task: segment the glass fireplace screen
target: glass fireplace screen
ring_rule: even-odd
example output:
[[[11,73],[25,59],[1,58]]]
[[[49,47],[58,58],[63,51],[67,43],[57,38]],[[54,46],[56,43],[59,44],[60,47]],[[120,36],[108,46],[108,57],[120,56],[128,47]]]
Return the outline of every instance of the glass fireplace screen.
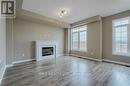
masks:
[[[54,55],[53,54],[54,52],[53,47],[43,47],[42,50],[42,56]]]

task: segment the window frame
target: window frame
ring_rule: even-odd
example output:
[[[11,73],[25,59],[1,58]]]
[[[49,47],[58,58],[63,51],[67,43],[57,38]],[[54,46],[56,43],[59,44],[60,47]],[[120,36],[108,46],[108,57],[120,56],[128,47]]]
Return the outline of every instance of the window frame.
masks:
[[[87,26],[86,24],[84,25],[73,27],[71,29],[71,51],[78,51],[83,52],[87,52]],[[85,41],[86,43],[85,42],[86,46],[86,49],[83,50],[83,48],[81,51],[80,46],[80,33],[82,32],[86,32],[86,36],[85,39],[86,37]],[[78,33],[78,48],[76,49],[73,48],[73,44],[74,46],[73,41],[73,33]],[[77,31],[76,32],[72,32],[73,29],[80,29],[80,27],[82,27],[85,26],[86,28],[85,30]]]
[[[123,56],[130,56],[130,47],[129,43],[130,39],[129,41],[130,36],[129,38],[130,34],[129,35],[130,30],[129,32],[130,27],[130,17],[127,17],[123,18],[112,20],[112,55]],[[116,38],[115,36],[116,32],[115,33],[116,29],[116,28],[120,27],[118,28],[122,27],[126,27],[125,26],[127,27],[127,53],[120,52],[116,52],[116,45],[115,47],[116,43],[115,37]],[[129,21],[129,23],[127,24],[120,25],[114,26],[115,22],[118,21],[122,21],[126,19],[128,19]],[[121,36],[121,38],[122,38],[122,37]],[[122,44],[123,44],[123,43],[122,42]]]

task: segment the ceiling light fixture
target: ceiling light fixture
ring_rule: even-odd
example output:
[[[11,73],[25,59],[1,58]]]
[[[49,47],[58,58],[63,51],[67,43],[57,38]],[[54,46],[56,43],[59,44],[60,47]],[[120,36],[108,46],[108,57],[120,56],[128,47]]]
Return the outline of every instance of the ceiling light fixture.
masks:
[[[60,18],[61,18],[68,13],[66,9],[61,9],[58,14]]]

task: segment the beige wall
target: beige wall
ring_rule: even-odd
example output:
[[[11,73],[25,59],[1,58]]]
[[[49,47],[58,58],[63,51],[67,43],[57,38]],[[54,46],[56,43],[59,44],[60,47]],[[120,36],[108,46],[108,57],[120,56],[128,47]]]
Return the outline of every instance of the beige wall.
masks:
[[[1,18],[0,19],[0,85],[1,83],[2,75],[3,75],[6,63],[6,24],[5,26],[6,22],[5,19]]]
[[[66,28],[65,30],[64,28],[64,53],[65,55],[69,55],[70,53],[70,42],[71,44],[70,40],[71,42],[70,36],[71,34],[70,33],[71,29],[70,28]]]
[[[14,56],[13,54],[14,54],[13,50],[14,52],[13,45],[13,19],[6,19],[6,64],[8,65],[12,65],[12,60]]]
[[[34,52],[35,48],[34,41],[39,40],[53,40],[57,42],[58,43],[57,50],[57,54],[59,55],[64,53],[64,29],[50,26],[42,24],[34,23],[32,22],[19,19],[16,19],[14,22],[14,30],[13,34],[14,38],[13,37],[14,41],[14,57],[13,61],[18,61],[22,60],[33,59],[35,56],[35,50]],[[24,56],[21,55],[24,54]]]
[[[100,36],[100,32],[101,26],[100,25],[101,21],[98,21],[94,22],[87,24],[87,52],[72,51],[71,50],[71,54],[73,54],[81,56],[88,57],[96,59],[101,59],[101,50],[100,45],[101,41],[99,40],[101,40]],[[91,54],[92,52],[93,54],[94,55]]]
[[[114,61],[125,62],[130,63],[130,57],[120,56],[112,55],[112,20],[115,19],[122,18],[130,16],[130,10],[128,11],[127,11],[114,15],[103,18],[103,59],[106,59]],[[129,42],[130,44],[130,39]]]

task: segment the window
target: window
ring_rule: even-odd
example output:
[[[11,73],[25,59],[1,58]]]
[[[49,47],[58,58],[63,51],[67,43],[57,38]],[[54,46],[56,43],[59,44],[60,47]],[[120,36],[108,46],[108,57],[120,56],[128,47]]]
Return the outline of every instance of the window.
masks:
[[[71,29],[71,49],[77,51],[87,51],[87,25],[83,25],[85,26],[82,26],[74,28]]]
[[[126,18],[121,19],[113,20],[113,54],[115,55],[130,56],[129,51],[130,51],[129,47],[128,43],[129,45],[128,40],[128,29],[130,25],[130,18],[128,17]]]

